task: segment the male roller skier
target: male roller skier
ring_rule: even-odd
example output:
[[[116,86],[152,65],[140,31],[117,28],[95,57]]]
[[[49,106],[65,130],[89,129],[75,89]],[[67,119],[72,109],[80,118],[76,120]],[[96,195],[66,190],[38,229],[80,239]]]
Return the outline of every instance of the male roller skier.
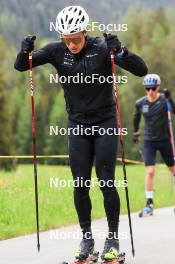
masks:
[[[107,77],[112,75],[110,56],[110,50],[115,49],[116,64],[126,70],[138,76],[144,76],[147,72],[147,68],[143,60],[138,56],[128,51],[126,47],[122,46],[117,36],[109,35],[105,38],[93,37],[88,36],[86,29],[89,21],[89,17],[83,8],[79,6],[70,6],[63,9],[58,15],[56,20],[58,29],[63,41],[51,43],[38,50],[34,51],[34,44],[30,38],[26,38],[22,41],[21,50],[17,57],[15,64],[15,68],[20,71],[24,71],[28,70],[28,53],[33,50],[33,67],[45,64],[50,62],[56,69],[60,77],[76,76],[79,72],[85,77],[90,76],[94,74]],[[119,195],[113,183],[109,188],[108,182],[110,179],[114,183],[115,167],[117,151],[117,139],[115,134],[111,135],[106,134],[102,136],[98,131],[94,134],[88,135],[84,133],[83,135],[74,135],[72,132],[68,139],[69,143],[69,149],[70,165],[74,180],[83,179],[83,185],[74,188],[74,201],[83,235],[79,250],[76,253],[76,259],[86,259],[94,249],[94,241],[91,229],[91,201],[89,195],[89,188],[86,184],[86,180],[90,180],[94,157],[95,157],[95,167],[98,180],[102,180],[106,183],[100,188],[103,194],[104,200],[104,206],[107,218],[109,230],[101,257],[103,259],[112,259],[117,257],[119,249],[118,231],[120,207]],[[80,83],[68,82],[62,83],[68,116],[68,127],[73,128],[80,124],[85,128],[92,129],[92,126],[97,125],[105,129],[117,127],[115,98],[113,92],[113,86],[111,82],[106,81],[102,83],[98,80],[90,82],[88,77],[88,83],[85,81]]]
[[[164,93],[160,93],[160,86],[161,82],[160,77],[156,74],[147,74],[144,78],[143,83],[146,94],[147,95],[137,100],[136,103],[134,118],[134,126],[133,139],[136,144],[139,140],[140,133],[139,132],[139,124],[141,119],[141,115],[143,115],[145,124],[144,131],[144,136],[143,151],[144,161],[146,168],[145,184],[146,204],[142,211],[139,214],[140,217],[144,216],[153,215],[153,179],[155,170],[156,158],[156,152],[160,151],[162,157],[169,169],[172,174],[172,177],[175,177],[175,168],[173,156],[173,152],[170,137],[168,120],[166,99],[168,100],[171,106],[173,113],[175,113],[175,104],[171,97],[171,93],[166,89]]]

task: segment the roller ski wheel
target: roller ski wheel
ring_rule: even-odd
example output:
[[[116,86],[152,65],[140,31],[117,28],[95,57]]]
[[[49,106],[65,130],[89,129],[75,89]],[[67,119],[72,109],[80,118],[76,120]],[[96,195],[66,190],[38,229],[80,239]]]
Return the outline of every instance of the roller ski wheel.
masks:
[[[113,259],[105,259],[101,261],[101,264],[124,264],[125,262],[125,253],[122,253],[118,254],[117,258]]]
[[[140,218],[145,217],[153,216],[153,206],[146,206],[139,214],[139,216]]]
[[[98,262],[99,254],[100,253],[96,251],[94,252],[90,255],[89,256],[88,258],[82,259],[77,259],[70,263],[70,264],[93,264]],[[69,264],[69,263],[64,261],[64,262],[59,263],[61,264]]]

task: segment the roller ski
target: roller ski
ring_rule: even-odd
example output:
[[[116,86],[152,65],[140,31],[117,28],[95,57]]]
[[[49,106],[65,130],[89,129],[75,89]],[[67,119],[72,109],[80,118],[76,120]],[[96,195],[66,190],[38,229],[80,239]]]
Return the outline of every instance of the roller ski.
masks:
[[[123,264],[125,261],[125,253],[119,253],[119,244],[118,240],[114,239],[106,239],[104,249],[102,253],[101,258],[102,259],[100,263],[103,264]]]
[[[139,213],[139,217],[141,218],[144,217],[148,217],[153,215],[153,206],[151,203],[150,205],[146,205],[146,207],[144,207],[142,211]]]
[[[94,251],[94,240],[92,239],[82,239],[81,243],[80,244],[79,249],[76,251],[75,256],[75,260],[70,264],[91,264],[96,263],[98,262],[99,252]],[[68,262],[63,262],[60,264],[68,264]]]

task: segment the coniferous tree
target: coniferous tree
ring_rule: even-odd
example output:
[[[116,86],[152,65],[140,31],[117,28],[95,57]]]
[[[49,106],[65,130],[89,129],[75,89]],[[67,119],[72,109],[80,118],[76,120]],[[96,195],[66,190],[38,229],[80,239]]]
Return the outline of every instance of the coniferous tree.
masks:
[[[8,95],[6,91],[5,90],[5,83],[3,80],[3,74],[0,70],[0,155],[3,156],[9,155],[13,155],[14,149],[14,140],[11,127],[11,119],[9,114]],[[0,159],[0,168],[3,169],[8,170],[14,168],[14,161],[11,159]]]
[[[48,154],[67,154],[68,152],[67,133],[66,135],[62,135],[62,132],[57,135],[56,136],[53,132],[51,136],[50,133],[50,126],[54,126],[56,132],[56,127],[58,127],[58,130],[62,128],[64,129],[62,131],[66,129],[67,127],[67,115],[65,105],[65,101],[63,95],[63,90],[59,91],[56,97],[55,96],[55,101],[53,105],[52,111],[51,111],[49,123],[46,127],[46,144],[45,153]]]

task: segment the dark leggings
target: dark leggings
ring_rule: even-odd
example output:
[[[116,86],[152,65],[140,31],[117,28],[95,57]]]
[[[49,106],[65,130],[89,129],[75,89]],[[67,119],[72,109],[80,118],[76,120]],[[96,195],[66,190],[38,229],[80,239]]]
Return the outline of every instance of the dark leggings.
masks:
[[[91,179],[91,174],[94,158],[95,156],[95,167],[98,180],[102,180],[107,183],[108,179],[114,182],[115,176],[115,167],[117,152],[117,135],[101,135],[100,136],[98,132],[93,135],[88,136],[86,135],[69,135],[69,145],[70,165],[74,180],[83,179],[83,183],[84,182]],[[120,209],[120,202],[119,195],[113,183],[110,187],[106,185],[100,188],[103,194],[104,200],[104,206],[107,218],[108,223],[109,231],[115,231],[118,235],[118,228]],[[88,229],[91,225],[91,202],[89,194],[89,187],[81,185],[74,188],[74,201],[80,224],[82,229]],[[104,128],[113,127],[117,127],[115,118],[111,118],[97,125]],[[74,128],[79,124],[72,121],[69,121],[69,127]],[[90,125],[86,125],[85,127],[90,127]]]

